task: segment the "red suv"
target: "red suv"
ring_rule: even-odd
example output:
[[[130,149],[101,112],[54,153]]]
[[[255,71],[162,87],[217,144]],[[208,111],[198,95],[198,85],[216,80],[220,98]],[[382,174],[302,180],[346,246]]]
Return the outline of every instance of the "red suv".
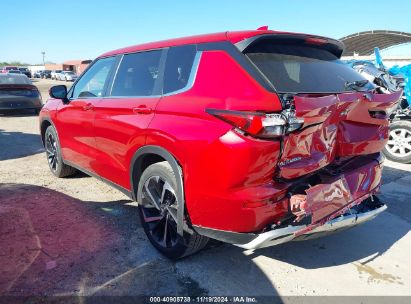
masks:
[[[340,41],[317,36],[260,30],[212,34],[157,42],[120,49],[102,55],[95,60],[68,91],[62,84],[49,89],[51,97],[41,111],[40,120],[41,133],[51,171],[58,177],[70,176],[77,169],[103,180],[138,202],[142,225],[151,243],[167,257],[177,258],[190,254],[204,247],[210,237],[248,249],[254,249],[331,232],[356,225],[374,217],[387,208],[375,195],[379,188],[382,170],[382,159],[380,153],[387,141],[388,117],[402,93],[384,94],[353,70],[339,62],[344,47]]]

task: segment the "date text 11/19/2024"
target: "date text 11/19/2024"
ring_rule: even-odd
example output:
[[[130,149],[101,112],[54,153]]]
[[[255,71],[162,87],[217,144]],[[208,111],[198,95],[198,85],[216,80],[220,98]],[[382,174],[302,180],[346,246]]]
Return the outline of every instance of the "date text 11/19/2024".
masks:
[[[199,296],[195,297],[185,296],[161,296],[157,297],[150,297],[149,300],[150,303],[259,303],[255,297],[239,296],[233,296],[229,297],[225,296]]]

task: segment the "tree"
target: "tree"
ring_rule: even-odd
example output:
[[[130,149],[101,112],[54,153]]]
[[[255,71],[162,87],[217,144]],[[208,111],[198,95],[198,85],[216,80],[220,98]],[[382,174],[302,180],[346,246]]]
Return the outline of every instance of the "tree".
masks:
[[[14,61],[8,62],[2,61],[4,62],[0,62],[0,65],[3,66],[27,66],[31,64],[19,62],[20,61]]]

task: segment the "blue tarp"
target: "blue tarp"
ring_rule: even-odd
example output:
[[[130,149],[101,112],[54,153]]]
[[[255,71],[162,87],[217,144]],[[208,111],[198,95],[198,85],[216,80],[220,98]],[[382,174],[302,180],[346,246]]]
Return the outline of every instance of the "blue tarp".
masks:
[[[408,106],[411,106],[411,64],[400,67],[398,65],[394,66],[389,69],[388,70],[389,74],[394,76],[397,75],[401,75],[405,78],[404,96],[408,102]],[[385,68],[382,57],[378,48],[374,48],[375,60],[375,62],[367,60],[353,60],[345,61],[345,63],[352,67],[354,63],[359,61],[369,63],[379,68]]]
[[[411,104],[411,64],[400,67],[397,65],[389,69],[389,73],[392,75],[400,75],[404,76],[405,80],[404,95],[407,100],[409,107]]]

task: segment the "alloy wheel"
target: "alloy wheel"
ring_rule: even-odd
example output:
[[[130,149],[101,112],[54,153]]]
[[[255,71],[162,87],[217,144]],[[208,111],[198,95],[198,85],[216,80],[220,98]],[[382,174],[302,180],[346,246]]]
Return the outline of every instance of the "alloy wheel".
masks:
[[[395,129],[390,131],[389,138],[386,148],[390,153],[398,157],[406,157],[410,155],[411,155],[411,133],[409,130],[401,128],[397,128]]]
[[[53,135],[54,134],[49,133],[46,139],[46,149],[47,157],[50,168],[54,171],[58,170],[57,169],[58,164],[57,149],[57,142]]]
[[[165,248],[169,248],[174,247],[177,243],[178,238],[177,229],[177,201],[174,189],[166,180],[159,176],[152,176],[145,181],[142,190],[142,201],[141,203],[143,219],[147,226],[150,234],[155,241],[161,246]]]

